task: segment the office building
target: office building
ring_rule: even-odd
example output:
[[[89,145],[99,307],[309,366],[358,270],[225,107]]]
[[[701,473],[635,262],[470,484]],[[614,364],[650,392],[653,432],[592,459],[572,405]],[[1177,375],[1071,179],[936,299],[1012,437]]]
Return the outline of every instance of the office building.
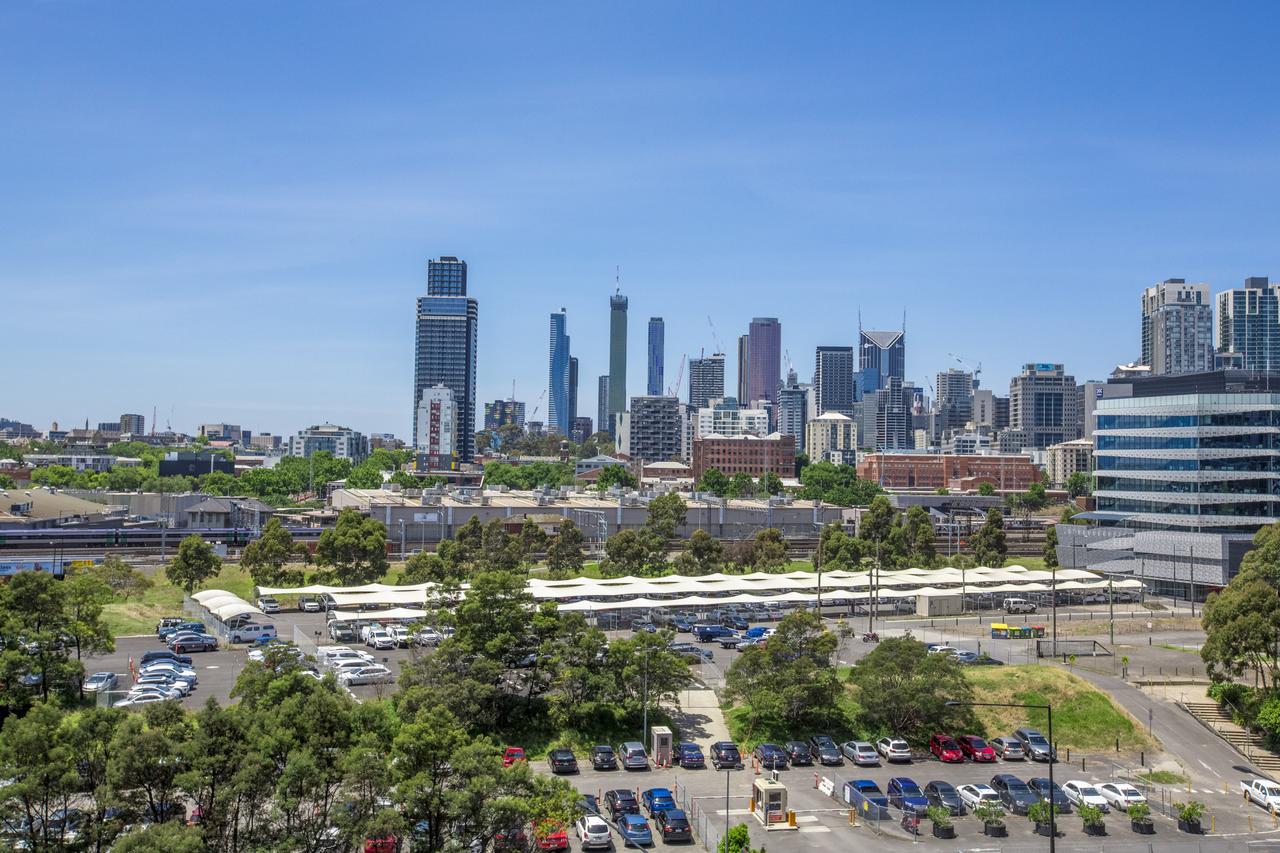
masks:
[[[1065,488],[1068,479],[1075,473],[1093,474],[1093,441],[1087,437],[1053,445],[1046,449],[1045,460],[1045,469],[1051,486],[1057,488]]]
[[[367,437],[358,432],[346,427],[326,423],[301,430],[290,438],[288,455],[296,457],[310,457],[313,453],[324,451],[337,458],[350,460],[353,465],[358,465],[368,457],[369,449]],[[417,413],[415,409],[415,424],[417,421]]]
[[[855,464],[858,441],[856,422],[849,417],[839,412],[829,411],[808,421],[805,430],[805,451],[811,462],[830,462],[849,465]]]
[[[457,414],[458,410],[452,390],[441,383],[424,390],[419,404],[417,421],[419,433],[415,436],[414,449],[418,458],[419,468],[424,466],[431,470],[454,470],[457,462]]]
[[[741,409],[735,397],[712,400],[710,406],[697,410],[696,415],[697,424],[696,436],[703,437],[713,434],[730,437],[745,435],[763,436],[768,433],[769,417],[767,412],[761,409]]]
[[[118,428],[122,434],[128,434],[136,436],[140,436],[145,434],[145,417],[140,414],[122,414],[119,419]]]
[[[716,353],[711,356],[689,360],[689,376],[688,405],[695,410],[707,407],[712,399],[724,398],[725,394],[725,356],[721,353]]]
[[[861,405],[861,418],[858,429],[858,437],[862,446],[874,450],[914,450],[914,434],[913,409],[916,397],[916,389],[895,376],[887,378],[885,388],[864,393]]]
[[[0,418],[0,439],[9,440],[23,438],[29,439],[38,437],[39,433],[32,424],[21,422],[15,420]],[[52,433],[58,432],[56,421],[51,428]],[[48,440],[57,440],[52,437]]]
[[[571,440],[578,444],[582,444],[593,435],[593,420],[589,417],[580,416],[575,418],[571,427],[571,431],[570,436]]]
[[[596,427],[598,431],[607,433],[616,439],[609,414],[610,394],[610,376],[603,375],[598,378],[597,417]]]
[[[626,392],[627,338],[627,321],[628,299],[618,291],[610,299],[610,347],[607,425],[606,429],[616,437],[615,416],[626,410],[628,398]]]
[[[745,401],[767,400],[776,405],[778,392],[781,382],[781,325],[775,317],[757,317],[752,320],[749,326],[747,350],[747,394],[738,398]]]
[[[750,340],[748,335],[743,335],[738,337],[738,367],[737,376],[736,399],[746,401],[750,399],[749,382],[749,356]]]
[[[903,453],[875,453],[863,455],[857,466],[859,477],[880,484],[883,488],[922,489],[933,490],[943,488],[965,491],[976,490],[982,483],[988,483],[1001,491],[1025,492],[1032,483],[1041,481],[1039,471],[1029,456],[988,454],[971,456]]]
[[[943,437],[950,433],[963,430],[974,418],[974,375],[970,372],[952,368],[937,374],[935,387],[937,396],[935,401],[936,423],[936,435]]]
[[[905,382],[905,331],[887,331],[859,330],[859,394],[864,395],[868,392],[881,390],[887,387],[890,378],[896,378],[901,382]]]
[[[953,455],[975,455],[992,451],[992,437],[988,434],[973,432],[966,432],[962,433],[954,433],[941,444],[942,453]]]
[[[413,435],[418,436],[418,405],[424,389],[441,384],[453,391],[457,410],[457,457],[459,462],[473,462],[474,456],[478,330],[478,302],[467,295],[467,264],[455,257],[443,256],[438,260],[428,260],[427,295],[417,299],[413,404]]]
[[[209,424],[199,424],[197,432],[198,436],[206,438],[211,441],[218,440],[225,440],[240,443],[242,439],[244,430],[238,425],[219,423],[211,423]]]
[[[275,451],[280,449],[282,445],[282,436],[268,433],[257,433],[250,438],[249,447],[255,450],[270,452]]]
[[[228,459],[220,452],[201,452],[173,451],[168,453],[158,462],[158,476],[163,477],[180,476],[197,477],[216,472],[234,475],[235,471],[234,461]]]
[[[662,317],[650,317],[648,327],[647,368],[647,395],[652,396],[661,396],[664,392],[663,384],[664,380],[664,321]]]
[[[512,400],[496,400],[484,404],[484,428],[488,431],[494,431],[503,426],[515,426],[523,430],[525,423],[525,403]]]
[[[113,433],[117,435],[121,433],[119,422],[99,422],[96,429],[100,432],[109,433]]]
[[[1143,290],[1141,306],[1141,364],[1151,367],[1153,375],[1191,373],[1212,370],[1214,365],[1213,326],[1213,308],[1209,284],[1187,284],[1184,279],[1168,279],[1161,283]]]
[[[1022,372],[1010,380],[1009,409],[1009,420],[1012,427],[1024,430],[1028,437],[1028,447],[1040,449],[1080,437],[1082,422],[1079,393],[1073,376],[1066,374],[1062,364],[1037,363],[1024,365]]]
[[[568,401],[570,432],[572,432],[572,424],[578,419],[578,401],[579,397],[578,388],[578,371],[579,363],[577,358],[571,356],[569,360],[569,380]]]
[[[798,383],[796,372],[792,369],[788,371],[786,383],[780,388],[776,415],[777,431],[784,435],[792,435],[795,439],[798,452],[805,452],[805,427],[808,419],[809,401],[812,390],[809,386]]]
[[[717,435],[704,436],[694,440],[692,458],[693,480],[698,482],[708,470],[715,469],[731,477],[740,472],[756,479],[770,472],[781,478],[795,479],[795,437],[774,433],[767,436],[744,435],[736,437],[729,437]]]
[[[1269,283],[1266,277],[1250,277],[1245,280],[1243,288],[1227,290],[1217,294],[1217,348],[1221,361],[1226,365],[1252,371],[1280,371],[1280,285]]]
[[[650,462],[682,459],[682,436],[683,422],[678,398],[663,396],[631,397],[629,425],[629,456],[634,460]]]
[[[571,423],[569,398],[570,390],[570,339],[566,331],[567,317],[563,308],[558,312],[550,314],[548,404],[547,430],[567,437]]]
[[[816,350],[815,369],[813,377],[813,395],[815,414],[820,415],[830,411],[849,416],[854,415],[854,406],[857,399],[856,374],[853,346],[819,346]]]

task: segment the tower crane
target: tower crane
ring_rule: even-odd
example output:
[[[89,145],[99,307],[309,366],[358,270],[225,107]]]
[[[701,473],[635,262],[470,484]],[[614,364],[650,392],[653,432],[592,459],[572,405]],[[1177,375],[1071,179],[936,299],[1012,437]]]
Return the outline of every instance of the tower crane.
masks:
[[[716,348],[716,354],[726,354],[717,333],[714,324],[710,315],[708,315],[707,319]]]
[[[976,367],[959,355],[949,352],[946,354],[953,359],[959,364],[970,371],[973,375],[972,386],[975,390],[978,388],[982,371],[982,366],[981,362],[977,362]]]
[[[668,387],[667,391],[667,395],[673,397],[678,397],[682,382],[687,358],[687,354],[682,354],[678,372],[675,382],[673,386]]]

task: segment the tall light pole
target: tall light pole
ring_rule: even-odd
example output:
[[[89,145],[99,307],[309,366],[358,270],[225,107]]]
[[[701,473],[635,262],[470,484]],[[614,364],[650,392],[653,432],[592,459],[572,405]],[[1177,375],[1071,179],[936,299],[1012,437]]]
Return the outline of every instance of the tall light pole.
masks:
[[[721,853],[729,853],[728,844],[729,821],[730,809],[730,778],[733,768],[726,768],[725,774],[726,778],[725,805],[725,827]]]
[[[1044,710],[1047,715],[1047,735],[1049,743],[1048,775],[1049,827],[1050,825],[1049,846],[1050,853],[1056,853],[1056,806],[1054,802],[1055,783],[1053,769],[1056,758],[1053,735],[1052,708],[1050,704],[989,703],[979,702],[965,702],[952,700],[945,703],[949,707],[988,707],[1019,708],[1027,710]]]

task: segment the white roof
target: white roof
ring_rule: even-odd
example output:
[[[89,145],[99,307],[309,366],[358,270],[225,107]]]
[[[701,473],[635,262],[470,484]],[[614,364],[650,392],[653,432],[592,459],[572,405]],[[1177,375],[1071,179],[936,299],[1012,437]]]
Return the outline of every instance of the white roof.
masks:
[[[333,611],[331,615],[334,621],[344,622],[349,621],[373,621],[421,619],[427,617],[427,611],[419,609],[405,608],[395,608],[385,611],[364,612],[354,611]]]

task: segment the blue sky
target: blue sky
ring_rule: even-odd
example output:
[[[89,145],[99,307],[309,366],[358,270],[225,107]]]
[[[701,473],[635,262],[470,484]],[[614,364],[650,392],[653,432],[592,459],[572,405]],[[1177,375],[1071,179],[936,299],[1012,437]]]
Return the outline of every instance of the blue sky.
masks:
[[[1081,382],[1137,356],[1139,289],[1169,276],[1236,287],[1246,275],[1280,275],[1275,9],[1268,4],[748,3],[367,4],[363,3],[28,3],[0,6],[0,300],[11,360],[0,376],[0,416],[67,424],[157,409],[180,430],[216,420],[284,433],[323,419],[407,437],[411,415],[413,312],[428,258],[451,253],[469,261],[471,293],[480,300],[480,401],[515,393],[532,406],[547,385],[548,312],[565,307],[582,374],[581,412],[595,416],[595,377],[607,370],[608,299],[617,265],[631,303],[629,392],[644,392],[644,331],[650,314],[665,316],[669,383],[683,354],[713,350],[708,314],[729,352],[753,315],[780,317],[785,347],[806,379],[816,345],[854,344],[859,308],[866,327],[895,327],[907,309],[909,376],[924,384],[957,353],[984,364],[983,386],[1002,390],[1023,361],[1063,361]]]

